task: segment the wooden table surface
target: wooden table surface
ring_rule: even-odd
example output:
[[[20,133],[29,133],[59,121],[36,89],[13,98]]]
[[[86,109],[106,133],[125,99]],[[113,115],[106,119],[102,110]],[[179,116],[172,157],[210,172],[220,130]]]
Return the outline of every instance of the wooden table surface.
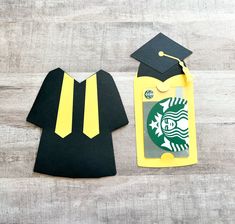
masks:
[[[235,223],[235,72],[235,2],[226,0],[222,1],[209,0],[193,1],[134,0],[106,1],[92,0],[88,1],[60,0],[1,0],[0,5],[0,173],[0,223],[40,223],[44,224],[81,223],[121,223],[147,224],[152,223]],[[129,125],[113,132],[114,149],[118,174],[114,177],[95,179],[76,179],[52,177],[32,172],[40,136],[42,130],[24,121],[30,109],[42,82],[48,71],[61,66],[80,81],[102,68],[112,74],[120,92],[130,122]],[[154,169],[136,167],[135,130],[133,107],[133,79],[139,63],[129,57],[132,52],[159,32],[164,33],[195,52],[186,62],[194,75],[197,136],[199,164],[186,167]]]

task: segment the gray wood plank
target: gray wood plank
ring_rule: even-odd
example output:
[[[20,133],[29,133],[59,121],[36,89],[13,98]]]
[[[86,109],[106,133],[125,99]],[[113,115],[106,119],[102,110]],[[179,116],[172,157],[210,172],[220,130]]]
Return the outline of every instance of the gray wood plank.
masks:
[[[234,138],[235,128],[235,124],[197,124],[197,131],[199,162],[197,165],[187,167],[154,169],[137,167],[136,162],[135,135],[134,125],[133,123],[113,133],[113,137],[115,156],[118,175],[126,176],[139,175],[153,175],[172,174],[176,175],[189,174],[235,174],[235,169],[234,165],[235,157],[235,142]],[[1,127],[0,158],[0,177],[30,177],[45,176],[33,172],[33,168],[36,154],[40,137],[40,129],[31,127],[24,128],[18,127]]]
[[[192,71],[195,83],[195,103],[197,119],[197,123],[230,123],[235,122],[234,106],[235,104],[235,71]],[[25,118],[38,92],[42,82],[46,75],[46,73],[0,73],[0,89],[1,93],[0,98],[0,109],[2,116],[0,116],[0,124],[8,124],[24,126],[26,125]],[[130,120],[134,120],[133,107],[133,83],[135,72],[115,72],[112,73],[122,98]],[[67,72],[78,80],[82,80],[86,77],[93,73]]]
[[[235,169],[234,165],[235,157],[235,105],[235,72],[216,71],[195,71],[195,98],[199,163],[194,166],[164,169],[152,169],[138,168],[136,164],[135,137],[133,107],[133,79],[139,63],[129,57],[132,52],[161,31],[195,52],[186,62],[192,70],[235,70],[235,17],[234,12],[235,2],[228,0],[219,1],[213,0],[184,0],[180,1],[144,0],[137,1],[131,0],[108,1],[92,0],[88,1],[60,0],[56,1],[50,0],[0,0],[0,7],[0,188],[0,223],[49,223],[144,223],[203,223],[235,223]],[[113,133],[113,137],[118,176],[98,179],[75,179],[51,177],[32,172],[40,136],[40,129],[24,121],[43,79],[48,71],[59,66],[68,71],[78,79],[83,79],[101,68],[112,72],[120,92],[130,121],[129,125]]]
[[[2,72],[45,72],[57,66],[62,66],[74,71],[95,71],[101,68],[111,71],[132,71],[137,69],[138,63],[129,57],[131,53],[159,32],[163,32],[195,52],[187,62],[191,69],[204,70],[222,70],[235,69],[235,60],[233,56],[235,51],[234,10],[235,3],[231,1],[183,1],[179,3],[172,0],[168,1],[108,1],[104,3],[99,1],[93,1],[89,3],[80,1],[46,1],[42,0],[34,1],[9,1],[5,0],[1,3],[0,20],[0,66]]]
[[[5,22],[37,21],[80,22],[92,22],[96,21],[103,22],[152,22],[167,21],[168,23],[183,22],[187,20],[194,21],[210,19],[211,20],[217,21],[229,19],[233,19],[234,15],[233,11],[235,4],[233,1],[225,0],[221,1],[207,0],[196,1],[192,0],[183,0],[179,2],[175,2],[174,0],[163,1],[159,0],[141,0],[137,1],[131,0],[128,1],[122,0],[117,1],[113,0],[106,1],[96,0],[91,0],[87,2],[80,0],[75,1],[71,0],[61,0],[57,1],[49,0],[39,0],[35,1],[23,0],[2,0],[0,3],[0,21]]]
[[[128,116],[130,122],[129,125],[113,133],[114,145],[118,174],[130,176],[133,175],[152,175],[173,174],[177,175],[184,174],[231,174],[235,173],[234,161],[235,159],[235,142],[233,136],[235,132],[235,117],[234,113],[235,97],[235,72],[215,72],[193,71],[195,83],[195,100],[196,112],[199,161],[197,165],[189,167],[162,169],[157,169],[137,168],[136,163],[135,138],[133,99],[133,73],[113,73],[114,78],[121,94]],[[25,119],[27,115],[39,89],[45,74],[37,73],[20,73],[22,74],[0,73],[0,109],[1,113],[0,120],[0,177],[32,177],[43,176],[32,172],[36,153],[40,137],[40,129],[26,122]],[[77,80],[82,80],[90,74],[70,72]]]
[[[170,175],[152,176],[114,177],[90,180],[86,179],[46,178],[5,178],[0,178],[0,223],[17,223],[21,224],[36,223],[40,224],[61,223],[78,223],[95,224],[93,223],[131,224],[166,223],[166,224],[185,223],[206,224],[235,223],[235,195],[234,191],[235,183],[234,176],[215,174],[217,175],[189,175]]]

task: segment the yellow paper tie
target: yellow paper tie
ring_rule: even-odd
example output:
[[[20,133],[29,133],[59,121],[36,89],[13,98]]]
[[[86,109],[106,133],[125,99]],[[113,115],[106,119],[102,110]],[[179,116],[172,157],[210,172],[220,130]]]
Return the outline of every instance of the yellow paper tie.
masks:
[[[99,117],[98,102],[97,83],[97,76],[95,73],[94,75],[87,79],[86,82],[85,100],[84,113],[83,129],[83,133],[86,135],[90,138],[92,138],[99,134]]]
[[[61,91],[59,104],[57,118],[56,122],[55,133],[59,135],[59,136],[63,138],[70,134],[72,131],[72,121],[73,107],[73,103],[74,83],[74,79],[68,75],[69,74],[64,73]]]

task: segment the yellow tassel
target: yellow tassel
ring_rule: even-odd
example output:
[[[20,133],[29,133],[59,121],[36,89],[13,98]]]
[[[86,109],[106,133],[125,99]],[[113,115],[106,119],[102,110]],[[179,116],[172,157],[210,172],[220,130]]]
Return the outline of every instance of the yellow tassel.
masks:
[[[192,82],[192,76],[188,68],[184,65],[183,61],[180,60],[180,59],[173,56],[167,54],[162,51],[159,51],[158,54],[161,58],[162,57],[164,56],[178,61],[180,66],[181,66],[184,73],[186,77],[187,82]]]

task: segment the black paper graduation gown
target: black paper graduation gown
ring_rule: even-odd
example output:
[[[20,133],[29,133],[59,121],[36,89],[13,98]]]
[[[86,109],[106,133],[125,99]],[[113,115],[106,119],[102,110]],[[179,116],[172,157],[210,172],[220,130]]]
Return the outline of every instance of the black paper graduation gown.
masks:
[[[129,123],[118,91],[112,76],[108,73],[102,70],[80,83],[74,79],[61,69],[59,68],[49,72],[44,81],[26,120],[42,128],[42,133],[38,151],[34,168],[35,172],[58,176],[71,177],[96,177],[111,176],[116,174],[115,160],[114,156],[112,138],[111,132]],[[88,89],[88,79],[94,79],[96,86],[90,85],[89,89],[90,93],[87,93]],[[97,97],[97,108],[93,109],[92,106],[96,103],[92,101],[92,94]],[[96,121],[92,113],[97,113]],[[85,106],[88,99],[87,108]],[[94,95],[93,91],[97,91]],[[87,124],[85,128],[85,120]],[[84,130],[87,129],[87,134]],[[85,118],[85,112],[87,117]]]

